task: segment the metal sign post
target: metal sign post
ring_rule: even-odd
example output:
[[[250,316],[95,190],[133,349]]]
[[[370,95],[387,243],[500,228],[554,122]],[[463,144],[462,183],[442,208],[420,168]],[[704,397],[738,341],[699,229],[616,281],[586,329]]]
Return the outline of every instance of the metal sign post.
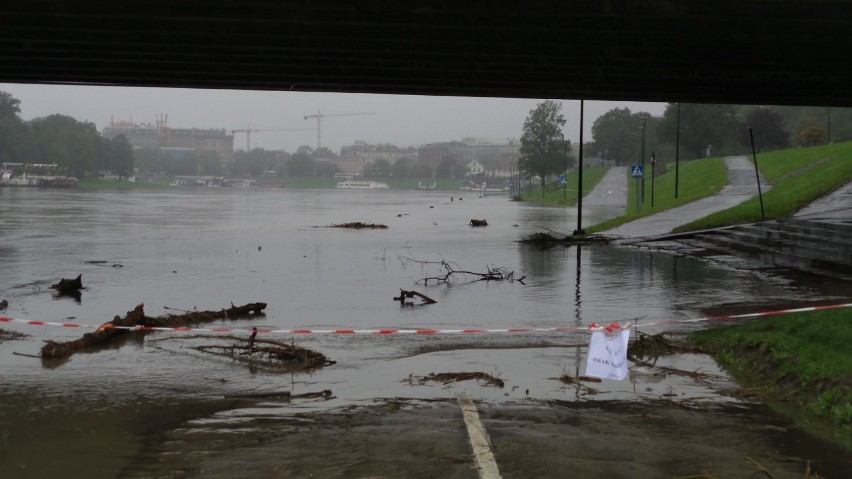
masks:
[[[630,166],[631,176],[637,180],[637,213],[640,209],[642,200],[641,193],[642,178],[644,177],[644,166],[640,164],[635,164]]]

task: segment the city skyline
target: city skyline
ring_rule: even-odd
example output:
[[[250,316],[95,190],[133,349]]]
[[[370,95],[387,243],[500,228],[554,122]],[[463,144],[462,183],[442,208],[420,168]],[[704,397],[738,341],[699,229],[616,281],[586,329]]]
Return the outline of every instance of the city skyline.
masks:
[[[301,146],[317,147],[316,114],[322,114],[321,145],[338,154],[341,147],[363,141],[372,144],[393,144],[402,148],[466,138],[519,139],[527,116],[543,99],[456,97],[437,97],[398,95],[238,90],[213,90],[72,85],[0,84],[0,89],[20,100],[21,118],[26,121],[54,114],[68,115],[80,121],[93,122],[100,133],[112,121],[156,124],[158,116],[167,115],[169,127],[176,128],[223,129],[228,131],[252,129],[250,147],[293,152]],[[591,141],[591,125],[597,117],[616,107],[628,107],[634,112],[645,111],[653,115],[662,115],[666,103],[591,101],[585,101],[584,141]],[[563,105],[563,113],[567,121],[564,129],[565,137],[573,142],[579,141],[579,100],[559,100]],[[234,134],[234,149],[245,149],[246,137],[244,131]]]

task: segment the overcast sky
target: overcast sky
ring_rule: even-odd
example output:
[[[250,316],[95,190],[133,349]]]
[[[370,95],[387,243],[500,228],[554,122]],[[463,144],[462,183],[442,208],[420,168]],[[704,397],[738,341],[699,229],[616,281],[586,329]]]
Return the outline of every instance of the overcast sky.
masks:
[[[292,152],[302,145],[317,146],[316,118],[304,119],[306,115],[316,115],[318,111],[327,116],[321,122],[322,145],[337,153],[342,146],[362,140],[372,144],[389,143],[404,147],[471,137],[495,139],[521,138],[523,121],[541,100],[490,98],[444,97],[357,94],[143,88],[48,85],[0,84],[0,91],[8,92],[20,101],[22,119],[28,120],[57,113],[94,123],[100,132],[112,120],[154,124],[158,114],[168,115],[168,125],[173,128],[257,129],[307,129],[288,131],[256,131],[251,134],[251,148],[280,149]],[[585,141],[591,141],[591,125],[597,117],[613,108],[624,106],[635,112],[644,111],[656,116],[663,114],[665,103],[585,101]],[[567,120],[564,131],[567,138],[574,142],[579,140],[579,100],[562,100],[564,114]],[[237,132],[234,139],[235,149],[245,149],[246,134]],[[371,113],[362,115],[343,115],[352,113]]]

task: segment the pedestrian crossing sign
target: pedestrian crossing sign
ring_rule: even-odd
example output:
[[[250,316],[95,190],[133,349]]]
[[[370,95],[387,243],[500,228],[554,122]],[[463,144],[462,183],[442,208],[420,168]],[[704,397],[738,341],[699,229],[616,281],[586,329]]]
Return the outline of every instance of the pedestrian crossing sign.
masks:
[[[635,165],[631,165],[631,173],[632,177],[636,178],[640,178],[644,176],[644,174],[643,169],[644,171],[643,165],[637,165],[633,164]]]

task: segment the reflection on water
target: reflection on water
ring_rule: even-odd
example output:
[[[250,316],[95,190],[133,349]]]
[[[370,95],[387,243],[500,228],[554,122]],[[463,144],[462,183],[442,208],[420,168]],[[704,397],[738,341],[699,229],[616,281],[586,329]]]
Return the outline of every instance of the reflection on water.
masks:
[[[0,189],[0,298],[9,301],[8,317],[100,325],[144,302],[148,316],[179,310],[211,310],[258,301],[267,302],[266,316],[249,324],[277,328],[489,328],[576,326],[638,319],[638,323],[700,316],[700,309],[725,303],[778,302],[821,294],[748,273],[715,269],[693,259],[611,246],[558,247],[543,250],[515,242],[536,231],[571,231],[576,219],[572,210],[510,202],[505,196],[449,198],[450,194],[417,191],[254,190],[218,188],[117,193]],[[583,358],[577,345],[588,340],[583,333],[455,336],[305,336],[297,338],[302,345],[324,353],[338,365],[304,374],[273,375],[191,353],[176,341],[167,348],[139,340],[92,354],[78,354],[62,364],[48,364],[12,352],[36,354],[43,340],[72,340],[87,331],[8,324],[3,327],[31,335],[27,340],[0,342],[0,426],[53,411],[67,420],[69,407],[85,416],[138,403],[138,408],[164,401],[222,398],[225,394],[286,389],[295,393],[333,389],[338,404],[391,395],[446,396],[444,388],[409,390],[400,381],[412,373],[425,374],[459,368],[503,374],[523,388],[510,395],[495,391],[492,401],[520,399],[528,388],[540,397],[562,397],[567,393],[546,379],[568,371],[579,373]],[[439,261],[453,261],[460,269],[478,272],[500,266],[526,277],[525,283],[456,280],[450,284],[422,287],[417,280],[441,273]],[[81,274],[85,288],[80,301],[54,299],[48,284]],[[437,300],[438,304],[404,309],[391,299],[402,289],[416,289]],[[388,225],[388,229],[353,231],[327,226],[356,221]],[[471,218],[488,219],[488,228],[470,228]],[[548,346],[543,349],[476,350],[470,348],[516,348],[522,346]],[[595,223],[595,211],[585,210],[588,225]],[[15,436],[16,440],[35,442],[38,438]],[[508,359],[523,356],[517,365]]]

